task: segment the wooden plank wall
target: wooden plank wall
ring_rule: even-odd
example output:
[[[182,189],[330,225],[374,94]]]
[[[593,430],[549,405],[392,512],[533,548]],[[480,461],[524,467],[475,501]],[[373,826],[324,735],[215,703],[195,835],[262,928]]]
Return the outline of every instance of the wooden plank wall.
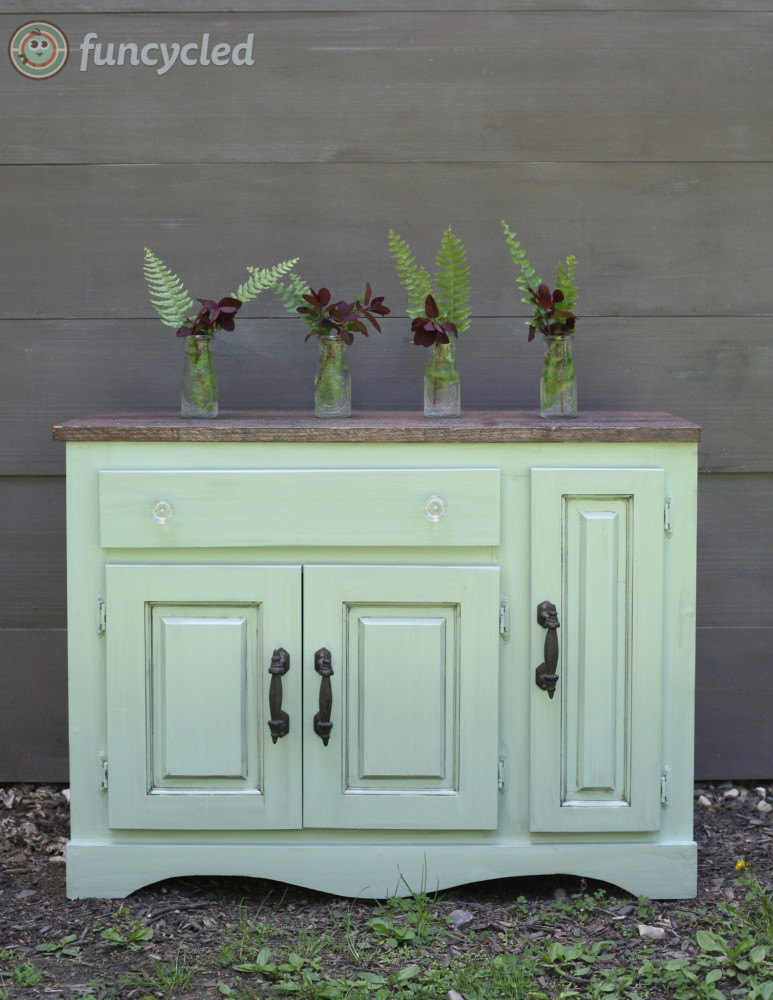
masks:
[[[396,308],[383,333],[351,349],[355,407],[419,408],[424,354],[408,344],[402,297],[388,258],[385,235],[392,226],[429,262],[448,223],[467,245],[472,270],[474,322],[459,346],[465,407],[536,406],[540,349],[527,344],[515,276],[500,236],[499,219],[510,220],[545,277],[570,250],[580,258],[581,318],[576,353],[582,408],[664,408],[701,424],[697,777],[773,777],[773,735],[768,718],[773,688],[773,422],[767,419],[773,381],[771,235],[773,231],[772,0],[242,0],[46,1],[46,16],[66,32],[73,50],[65,70],[47,82],[25,79],[0,59],[0,293],[0,381],[0,780],[66,779],[65,655],[64,448],[50,443],[51,423],[98,409],[176,406],[182,344],[151,314],[141,273],[142,247],[149,246],[172,266],[196,295],[218,297],[235,289],[246,267],[301,255],[300,271],[312,283],[354,296],[368,279]],[[310,406],[315,352],[299,324],[260,298],[216,345],[223,407]],[[254,34],[254,66],[174,66],[162,75],[150,66],[81,66],[80,42],[89,31],[105,44],[222,41],[234,46]],[[31,17],[27,0],[6,0],[0,20],[3,40]]]

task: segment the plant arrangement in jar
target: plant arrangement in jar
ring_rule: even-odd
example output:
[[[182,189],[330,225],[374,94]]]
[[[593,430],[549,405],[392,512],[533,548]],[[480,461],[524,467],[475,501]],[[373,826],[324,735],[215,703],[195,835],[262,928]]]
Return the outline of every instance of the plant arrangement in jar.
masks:
[[[181,389],[181,412],[184,417],[215,418],[218,412],[217,382],[211,354],[211,341],[217,331],[234,331],[236,314],[243,305],[255,298],[263,291],[274,288],[280,279],[291,274],[298,258],[282,262],[270,268],[248,268],[250,276],[235,292],[216,301],[212,299],[197,299],[201,307],[197,312],[192,298],[178,276],[172,272],[162,260],[145,247],[143,271],[149,290],[151,303],[164,325],[174,328],[178,337],[186,339],[186,350]]]
[[[351,413],[351,377],[346,358],[346,348],[354,342],[354,332],[368,336],[367,323],[380,333],[381,328],[377,317],[387,316],[391,311],[384,303],[384,296],[373,296],[371,285],[367,282],[364,294],[352,302],[344,300],[334,301],[329,289],[323,286],[317,291],[310,288],[294,275],[288,285],[276,282],[274,289],[288,310],[300,314],[309,329],[305,341],[317,336],[319,345],[319,357],[315,383],[315,414],[319,417],[348,417]]]
[[[426,268],[417,264],[408,243],[391,229],[389,235],[389,251],[399,278],[408,295],[407,313],[412,320],[413,344],[431,348],[432,354],[424,375],[424,415],[430,417],[459,417],[461,410],[460,377],[455,362],[455,339],[469,327],[471,316],[469,301],[469,269],[463,244],[449,226],[443,233],[436,261],[436,273],[433,278]]]
[[[575,331],[578,289],[574,282],[576,259],[572,254],[558,264],[554,290],[540,278],[523,250],[515,232],[510,229],[506,222],[502,221],[503,230],[512,260],[519,270],[517,283],[524,295],[522,301],[532,307],[533,315],[527,322],[529,330],[528,341],[533,340],[537,332],[542,333],[545,350],[540,385],[540,412],[543,417],[575,417],[577,413],[577,384],[572,352],[572,341]]]

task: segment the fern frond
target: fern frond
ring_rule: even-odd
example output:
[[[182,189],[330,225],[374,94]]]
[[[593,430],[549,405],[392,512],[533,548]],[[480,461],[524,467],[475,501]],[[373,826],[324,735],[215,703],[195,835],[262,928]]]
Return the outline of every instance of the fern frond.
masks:
[[[273,290],[281,278],[288,274],[297,263],[299,258],[281,262],[271,267],[262,269],[251,267],[246,268],[250,273],[248,280],[241,284],[233,296],[245,304],[255,298],[262,292],[268,290]]]
[[[443,234],[436,262],[437,272],[435,276],[436,300],[440,313],[440,321],[452,321],[460,334],[469,327],[471,315],[469,300],[470,293],[469,274],[465,249],[460,239],[454,235],[449,226]]]
[[[566,259],[565,263],[559,262],[557,270],[556,287],[564,294],[564,300],[560,308],[574,313],[578,297],[578,288],[574,283],[574,275],[577,261],[574,255],[569,255]]]
[[[415,259],[411,254],[410,245],[390,229],[389,236],[389,251],[399,278],[408,295],[409,304],[407,310],[408,315],[413,319],[424,314],[426,296],[433,294],[431,279],[427,269],[416,264]]]
[[[309,293],[309,286],[305,281],[293,272],[287,273],[288,284],[276,280],[270,288],[278,297],[283,307],[291,314],[297,314],[297,309],[304,304],[303,295]]]
[[[515,232],[510,229],[506,222],[502,220],[502,224],[506,241],[513,262],[519,270],[519,274],[516,280],[520,289],[527,295],[542,283],[542,279],[536,273],[534,268],[522,249]],[[522,301],[528,304],[532,304],[532,298],[523,298]]]
[[[143,271],[149,290],[151,303],[165,325],[176,329],[180,327],[195,310],[193,300],[178,277],[170,271],[166,265],[147,248],[145,248]]]

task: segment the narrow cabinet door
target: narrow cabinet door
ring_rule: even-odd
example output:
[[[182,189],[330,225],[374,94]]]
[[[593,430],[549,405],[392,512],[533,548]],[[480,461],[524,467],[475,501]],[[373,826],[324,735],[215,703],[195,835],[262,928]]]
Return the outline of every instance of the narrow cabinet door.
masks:
[[[113,828],[246,829],[299,827],[301,823],[301,572],[298,566],[112,565],[106,566],[109,819]],[[273,714],[282,721],[286,712],[287,725],[268,726]]]
[[[494,829],[497,822],[498,620],[499,572],[495,567],[309,566],[304,567],[304,826],[311,827],[406,829]]]
[[[662,469],[532,469],[531,474],[531,568],[530,647],[531,753],[530,814],[532,831],[563,832],[649,831],[659,829],[663,587],[663,528],[664,474]],[[541,674],[558,675],[553,697],[537,684],[536,668],[544,662]],[[544,601],[556,606],[555,616],[550,610],[537,614]]]

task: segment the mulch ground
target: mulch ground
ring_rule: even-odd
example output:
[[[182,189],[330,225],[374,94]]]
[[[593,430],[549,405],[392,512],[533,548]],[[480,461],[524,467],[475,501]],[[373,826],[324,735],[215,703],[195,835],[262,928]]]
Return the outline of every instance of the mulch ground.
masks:
[[[65,896],[65,844],[68,836],[69,808],[66,789],[56,786],[20,785],[0,788],[0,997],[13,999],[38,995],[67,1000],[84,996],[125,1000],[153,995],[151,989],[127,984],[127,978],[152,969],[153,962],[171,963],[181,953],[200,966],[187,997],[218,997],[238,986],[238,978],[223,956],[222,945],[246,920],[258,919],[266,928],[269,945],[278,952],[311,935],[332,934],[337,941],[343,939],[345,926],[355,943],[379,904],[338,898],[266,880],[230,878],[176,878],[139,890],[126,900],[68,900]],[[512,949],[518,937],[613,942],[621,965],[642,945],[637,928],[642,922],[665,931],[652,945],[663,958],[689,954],[701,911],[737,897],[735,860],[745,858],[764,886],[773,886],[773,819],[765,798],[773,802],[773,783],[751,782],[745,785],[725,783],[696,788],[695,835],[699,848],[699,894],[694,901],[655,901],[647,908],[631,896],[602,883],[568,877],[510,878],[443,891],[432,906],[439,917],[449,917],[448,929],[426,960],[445,964],[466,953],[491,954]],[[117,922],[123,927],[150,926],[154,936],[135,950],[110,945],[101,933]],[[357,973],[357,961],[352,949],[328,949],[325,972],[345,978]],[[32,986],[20,985],[10,974],[23,963],[42,971],[42,981]],[[72,956],[36,950],[41,944],[55,945],[74,935],[66,946],[76,951]],[[584,893],[597,901],[584,909],[555,902]],[[453,927],[449,915],[461,909],[468,915]],[[379,967],[379,954],[369,951],[370,968]]]

